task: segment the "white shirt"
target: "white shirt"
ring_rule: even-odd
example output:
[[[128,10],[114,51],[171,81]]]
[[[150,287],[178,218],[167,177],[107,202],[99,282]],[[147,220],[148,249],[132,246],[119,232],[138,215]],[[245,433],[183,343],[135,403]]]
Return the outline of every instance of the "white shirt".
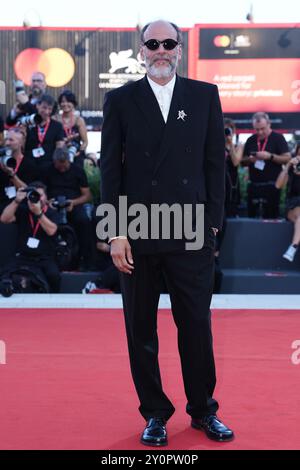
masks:
[[[176,75],[174,75],[172,79],[165,85],[160,85],[152,80],[147,76],[148,81],[155,96],[157,100],[159,105],[165,122],[167,122],[167,120],[170,108],[172,97],[176,79]]]

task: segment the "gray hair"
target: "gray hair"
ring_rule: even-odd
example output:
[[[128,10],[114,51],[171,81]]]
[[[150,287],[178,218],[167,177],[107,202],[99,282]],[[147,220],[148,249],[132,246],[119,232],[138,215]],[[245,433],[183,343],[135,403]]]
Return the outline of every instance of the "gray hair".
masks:
[[[263,119],[264,119],[269,123],[270,123],[270,119],[268,114],[265,112],[256,112],[252,117],[252,121],[256,121],[254,122],[261,121]]]
[[[178,43],[182,44],[183,42],[183,37],[181,29],[174,23],[170,22],[168,22],[175,30],[177,34],[177,39]],[[149,26],[154,22],[148,22],[142,29],[140,35],[140,39],[142,43],[143,45],[145,41],[144,35]]]

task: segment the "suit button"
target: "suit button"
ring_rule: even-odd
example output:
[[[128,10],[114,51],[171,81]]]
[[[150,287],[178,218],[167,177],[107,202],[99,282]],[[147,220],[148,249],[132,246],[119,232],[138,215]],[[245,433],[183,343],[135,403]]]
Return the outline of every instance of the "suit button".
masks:
[[[145,155],[146,157],[150,157],[152,155],[147,151],[146,150]]]
[[[192,151],[191,147],[186,147],[186,149],[185,149],[187,153],[191,153]]]
[[[188,182],[188,179],[183,179],[182,182],[185,186]]]
[[[152,186],[157,186],[158,183],[157,180],[152,180]]]

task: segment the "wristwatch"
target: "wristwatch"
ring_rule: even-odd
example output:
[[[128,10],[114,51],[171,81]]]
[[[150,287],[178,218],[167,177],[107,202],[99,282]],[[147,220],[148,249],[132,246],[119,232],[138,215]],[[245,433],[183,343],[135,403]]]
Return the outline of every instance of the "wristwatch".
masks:
[[[37,217],[36,215],[37,219],[40,219],[44,214],[44,213],[42,210],[39,215],[38,213]]]
[[[274,156],[272,153],[270,156],[270,161],[273,161],[274,160]]]

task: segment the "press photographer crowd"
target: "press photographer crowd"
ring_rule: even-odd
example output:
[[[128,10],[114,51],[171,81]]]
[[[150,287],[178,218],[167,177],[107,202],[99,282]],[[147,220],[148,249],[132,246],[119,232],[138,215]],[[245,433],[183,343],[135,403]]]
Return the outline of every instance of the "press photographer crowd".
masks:
[[[48,94],[44,73],[35,72],[32,77],[29,94],[21,81],[15,81],[16,102],[7,117],[0,118],[0,219],[2,224],[17,224],[18,238],[15,256],[0,270],[0,293],[7,297],[16,292],[60,292],[61,271],[98,271],[98,280],[89,282],[83,290],[87,293],[97,288],[106,288],[116,292],[120,291],[118,272],[111,261],[108,243],[96,239],[96,208],[100,202],[100,174],[97,155],[87,153],[88,137],[85,122],[78,111],[76,98],[72,91],[64,90],[58,98],[58,103]],[[245,216],[252,218],[276,219],[283,216],[294,224],[294,233],[290,245],[282,256],[289,262],[293,262],[300,240],[300,144],[291,150],[282,134],[272,130],[269,116],[264,112],[257,112],[252,116],[253,133],[244,144],[240,144],[235,124],[232,120],[224,118],[226,173],[226,194],[223,229],[218,233],[215,256],[216,264],[215,293],[220,289],[221,275],[218,259],[225,232],[227,218]],[[241,215],[241,187],[239,169],[248,167],[248,179],[246,193],[246,211]],[[285,187],[285,214],[280,213],[280,194]]]
[[[0,119],[0,219],[2,224],[16,223],[18,230],[17,250],[14,258],[0,271],[0,290],[2,294],[8,296],[15,292],[60,292],[61,271],[101,271],[101,287],[118,290],[118,276],[110,258],[108,244],[97,242],[95,209],[99,203],[100,174],[96,154],[86,154],[88,141],[85,123],[76,110],[76,98],[71,91],[66,90],[58,97],[58,106],[53,97],[46,93],[46,84],[44,74],[37,72],[33,74],[29,94],[25,90],[23,83],[19,81],[15,82],[16,102],[6,119],[5,125]]]

